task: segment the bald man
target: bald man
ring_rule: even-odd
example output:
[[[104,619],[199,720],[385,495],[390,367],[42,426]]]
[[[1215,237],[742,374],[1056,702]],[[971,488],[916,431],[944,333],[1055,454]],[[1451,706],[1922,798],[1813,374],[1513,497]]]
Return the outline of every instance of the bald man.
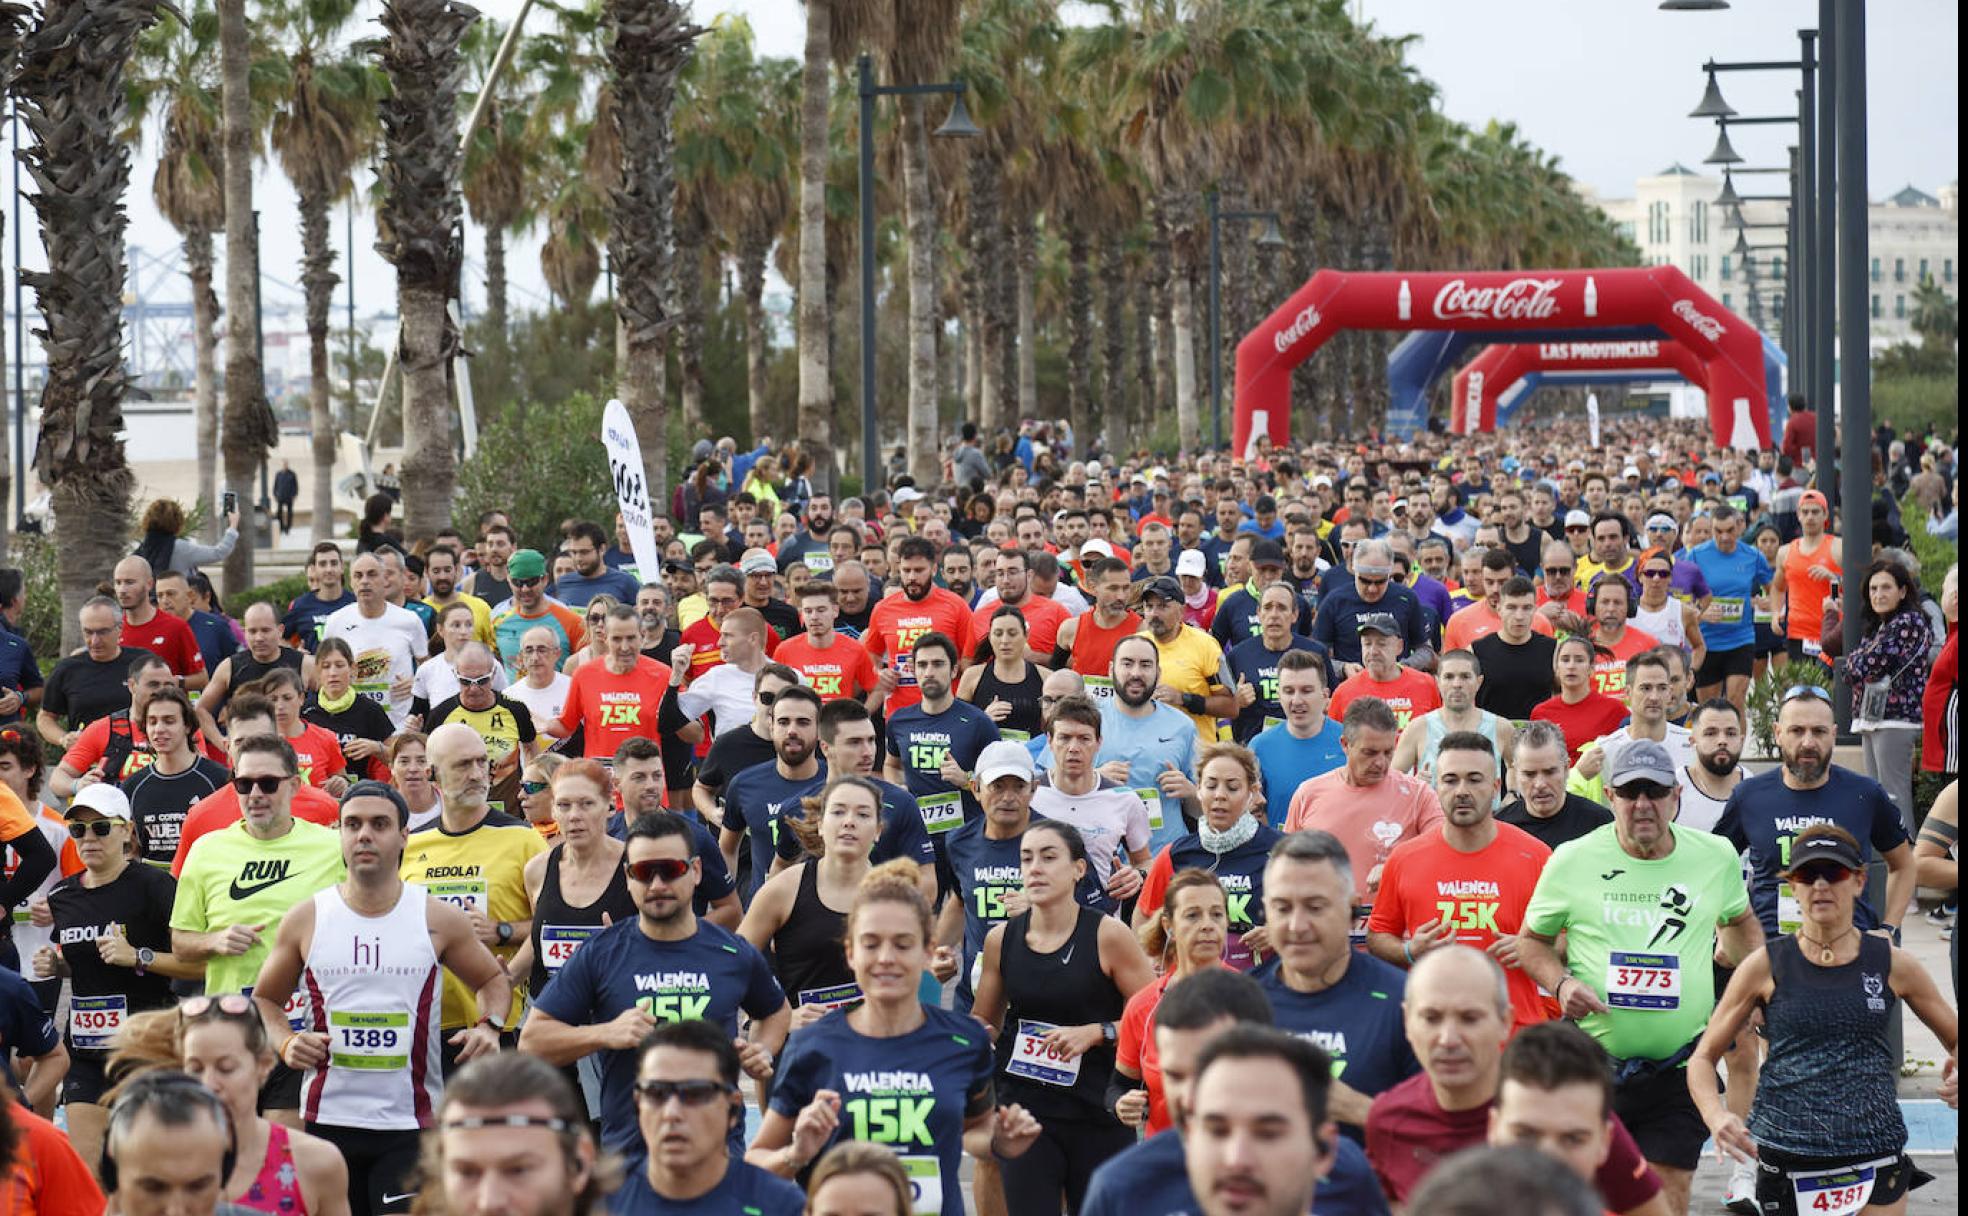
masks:
[[[388,602],[393,589],[388,570],[374,554],[363,554],[354,561],[350,573],[356,601],[332,613],[322,625],[322,637],[341,637],[354,655],[353,691],[386,708],[395,730],[403,729],[411,707],[415,666],[427,656],[427,633],[421,620],[409,610]]]
[[[121,641],[124,646],[148,650],[164,659],[183,687],[192,692],[204,688],[209,678],[195,636],[185,621],[159,609],[152,599],[155,581],[147,559],[133,555],[120,560],[114,568],[112,578],[113,593],[123,616]]]
[[[260,601],[248,606],[241,619],[247,647],[223,659],[211,672],[209,681],[195,706],[199,726],[210,740],[223,737],[216,722],[232,690],[253,682],[274,668],[287,668],[297,671],[308,686],[314,687],[313,657],[305,652],[283,644],[280,617],[270,602]]]

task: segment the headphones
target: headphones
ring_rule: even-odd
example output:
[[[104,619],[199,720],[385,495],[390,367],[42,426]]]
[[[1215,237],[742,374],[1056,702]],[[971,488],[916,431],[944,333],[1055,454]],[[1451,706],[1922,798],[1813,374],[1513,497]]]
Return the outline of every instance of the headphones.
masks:
[[[1596,607],[1600,587],[1611,581],[1617,581],[1625,587],[1628,600],[1626,618],[1630,620],[1637,616],[1638,604],[1630,584],[1626,584],[1625,575],[1605,572],[1595,578],[1588,590],[1586,605],[1588,617],[1597,617]]]
[[[132,1081],[118,1098],[110,1113],[98,1164],[98,1174],[105,1194],[114,1194],[118,1188],[118,1169],[110,1147],[141,1111],[152,1107],[177,1105],[187,1101],[203,1106],[225,1132],[227,1146],[222,1158],[220,1186],[223,1190],[237,1163],[238,1149],[236,1133],[229,1115],[219,1098],[203,1085],[183,1072],[164,1070],[143,1075]]]

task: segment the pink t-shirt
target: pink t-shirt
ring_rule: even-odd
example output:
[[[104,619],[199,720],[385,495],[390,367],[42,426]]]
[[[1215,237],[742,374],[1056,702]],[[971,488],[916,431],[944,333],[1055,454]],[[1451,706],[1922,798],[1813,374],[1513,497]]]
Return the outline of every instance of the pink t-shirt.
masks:
[[[1310,828],[1332,832],[1347,848],[1359,897],[1370,903],[1374,896],[1371,881],[1375,869],[1384,863],[1397,845],[1437,829],[1444,817],[1434,789],[1411,774],[1392,771],[1378,785],[1358,786],[1348,783],[1345,767],[1303,782],[1291,799],[1285,825],[1286,832]]]

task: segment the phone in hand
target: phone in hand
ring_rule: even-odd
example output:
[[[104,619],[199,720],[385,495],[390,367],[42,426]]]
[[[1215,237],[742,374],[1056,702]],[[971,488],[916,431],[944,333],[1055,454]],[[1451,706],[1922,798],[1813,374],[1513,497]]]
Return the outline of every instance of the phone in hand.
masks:
[[[229,517],[237,513],[237,495],[235,491],[228,490],[223,493],[222,500],[222,515]]]

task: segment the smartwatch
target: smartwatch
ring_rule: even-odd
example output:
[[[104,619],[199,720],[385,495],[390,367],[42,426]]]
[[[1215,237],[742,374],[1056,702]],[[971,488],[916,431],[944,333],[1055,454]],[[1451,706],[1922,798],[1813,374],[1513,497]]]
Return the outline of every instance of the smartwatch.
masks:
[[[514,928],[512,923],[508,921],[499,921],[495,930],[497,942],[501,946],[510,944],[514,936]]]
[[[148,947],[139,947],[136,952],[135,973],[139,975],[145,975],[150,967],[154,965],[156,957],[155,951]]]
[[[1111,1021],[1102,1021],[1100,1025],[1104,1043],[1110,1046],[1116,1044],[1118,1036],[1116,1024]]]

